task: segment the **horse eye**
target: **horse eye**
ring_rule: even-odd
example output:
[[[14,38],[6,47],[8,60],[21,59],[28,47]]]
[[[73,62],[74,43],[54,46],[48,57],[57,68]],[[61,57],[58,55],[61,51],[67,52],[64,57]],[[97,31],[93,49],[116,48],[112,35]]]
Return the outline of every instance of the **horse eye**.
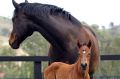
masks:
[[[16,21],[15,20],[14,16],[12,19],[12,22]]]
[[[12,22],[14,22],[14,18],[12,18]]]

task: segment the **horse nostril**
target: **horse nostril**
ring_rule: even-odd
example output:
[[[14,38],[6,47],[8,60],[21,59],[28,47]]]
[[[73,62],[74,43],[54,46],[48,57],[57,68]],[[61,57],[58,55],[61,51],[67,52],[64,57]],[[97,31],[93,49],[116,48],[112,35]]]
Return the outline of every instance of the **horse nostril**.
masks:
[[[83,70],[85,70],[87,66],[87,63],[82,64],[84,63],[82,63],[81,66]]]

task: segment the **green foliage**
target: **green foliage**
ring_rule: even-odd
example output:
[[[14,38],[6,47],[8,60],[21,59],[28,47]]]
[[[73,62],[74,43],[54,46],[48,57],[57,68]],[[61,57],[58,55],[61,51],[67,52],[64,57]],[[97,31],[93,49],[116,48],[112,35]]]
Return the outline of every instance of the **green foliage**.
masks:
[[[95,75],[100,76],[120,76],[120,73],[119,75],[120,71],[120,66],[119,68],[120,64],[120,61],[101,61],[100,65],[97,71],[96,71]]]
[[[15,53],[12,49],[8,48],[2,48],[0,51],[0,55],[3,56],[11,56],[15,55]],[[8,52],[9,52],[9,53],[8,54]]]
[[[25,78],[29,78],[33,79],[33,64],[29,62],[25,63],[27,62],[0,62],[0,72],[4,72],[5,74],[5,75],[4,79],[15,78],[20,78],[24,79]]]
[[[29,52],[30,55],[36,56],[40,55],[38,56],[43,56],[47,55],[49,47],[49,46],[48,42],[38,33],[36,31],[33,35],[25,40],[21,47],[28,52]]]
[[[91,26],[91,27],[97,35],[99,42],[100,49],[101,53],[100,51],[101,56],[103,54],[104,56],[104,54],[108,55],[111,54],[118,55],[116,54],[120,55],[119,49],[120,45],[120,34],[119,30],[117,31],[113,29],[117,27],[115,26],[113,26],[113,27],[109,29],[105,29],[104,27],[101,29],[99,29],[97,25],[93,25],[95,26]],[[101,60],[100,65],[98,69],[95,74],[95,75],[100,76],[120,76],[119,72],[120,74],[120,66],[119,68],[120,64],[120,61],[102,61]]]

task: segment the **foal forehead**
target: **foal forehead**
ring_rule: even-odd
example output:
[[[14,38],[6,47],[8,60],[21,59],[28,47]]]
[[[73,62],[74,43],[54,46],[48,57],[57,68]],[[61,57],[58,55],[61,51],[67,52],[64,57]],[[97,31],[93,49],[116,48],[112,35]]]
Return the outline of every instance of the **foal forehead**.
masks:
[[[82,46],[81,49],[83,51],[85,51],[89,49],[87,46]]]
[[[82,46],[80,49],[80,51],[84,54],[90,49],[86,46]]]

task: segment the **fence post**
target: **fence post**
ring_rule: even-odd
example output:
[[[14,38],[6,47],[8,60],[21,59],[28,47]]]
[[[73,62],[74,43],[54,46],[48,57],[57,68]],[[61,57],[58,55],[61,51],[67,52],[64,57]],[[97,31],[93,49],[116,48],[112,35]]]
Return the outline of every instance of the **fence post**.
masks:
[[[42,73],[41,69],[42,65],[41,67],[41,61],[35,61],[34,64],[34,79],[42,79]]]

